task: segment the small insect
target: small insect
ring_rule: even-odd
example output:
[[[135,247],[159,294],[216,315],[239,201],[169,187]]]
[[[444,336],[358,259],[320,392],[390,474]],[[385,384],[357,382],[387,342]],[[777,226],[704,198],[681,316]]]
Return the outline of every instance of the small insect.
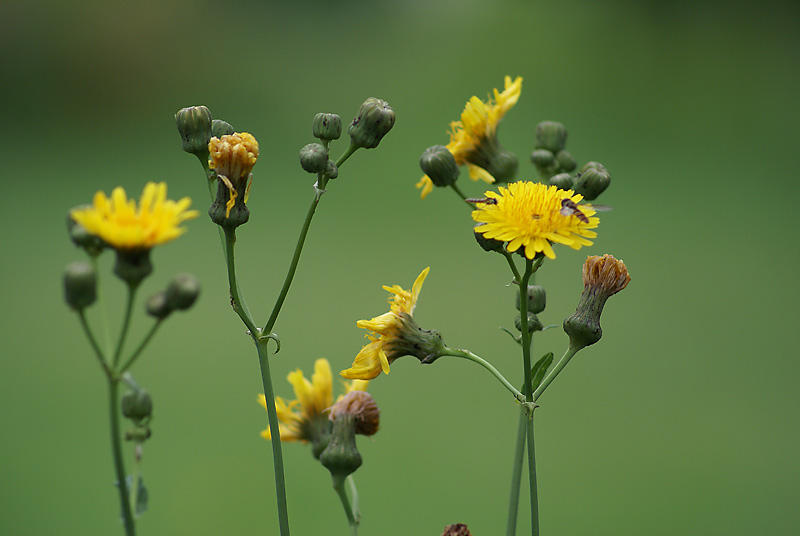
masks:
[[[561,200],[561,208],[559,212],[563,216],[568,217],[573,215],[585,223],[589,223],[589,218],[580,210],[580,206],[570,199],[566,198]],[[612,210],[612,207],[605,205],[590,205],[592,209],[597,212],[608,211]]]
[[[481,203],[489,205],[495,205],[497,204],[497,200],[492,198],[468,198],[467,197],[466,202],[471,203]]]

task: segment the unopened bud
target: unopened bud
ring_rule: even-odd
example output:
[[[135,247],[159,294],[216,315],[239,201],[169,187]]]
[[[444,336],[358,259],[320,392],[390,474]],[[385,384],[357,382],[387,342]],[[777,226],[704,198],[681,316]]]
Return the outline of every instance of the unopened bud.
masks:
[[[222,138],[222,136],[227,135],[231,135],[235,133],[235,128],[230,124],[222,120],[213,119],[212,124],[212,137]]]
[[[194,106],[180,109],[175,115],[176,124],[181,136],[184,151],[195,155],[202,159],[207,158],[209,141],[212,136],[212,119],[211,114],[208,108],[204,106]]]
[[[91,234],[81,225],[72,218],[72,213],[79,210],[84,210],[91,207],[87,205],[82,205],[72,209],[67,216],[67,227],[70,238],[75,245],[83,249],[92,257],[98,256],[108,245],[98,236]]]
[[[428,148],[423,153],[420,159],[420,165],[423,171],[432,181],[435,186],[444,187],[454,184],[459,175],[460,170],[451,152],[445,146],[437,145]]]
[[[537,285],[529,285],[528,290],[527,307],[528,311],[537,314],[545,310],[546,304],[546,293],[545,288]],[[519,311],[520,305],[520,291],[518,287],[516,297],[516,306]]]
[[[572,189],[573,185],[573,180],[571,176],[567,173],[561,173],[556,175],[555,175],[548,180],[548,185],[553,185],[560,189],[564,190],[568,190]]]
[[[535,134],[536,140],[536,149],[547,149],[556,154],[560,151],[565,148],[567,136],[567,132],[563,124],[551,121],[543,121],[537,125]]]
[[[324,113],[317,113],[313,121],[312,132],[314,137],[324,140],[337,140],[341,136],[342,126],[340,116],[336,114]]]
[[[587,201],[595,200],[601,193],[607,189],[610,184],[610,175],[604,166],[597,162],[588,162],[581,170],[576,177],[574,189],[576,193],[582,194]]]
[[[333,160],[328,160],[326,169],[324,174],[330,179],[336,179],[338,176],[338,168]]]
[[[164,291],[161,291],[148,298],[145,305],[146,313],[151,316],[157,319],[165,319],[172,311],[172,310],[167,303]]]
[[[355,415],[343,413],[335,417],[329,443],[320,455],[319,460],[331,473],[334,482],[342,483],[345,478],[357,470],[362,464],[362,458],[356,447],[355,440]]]
[[[303,169],[309,173],[319,173],[327,169],[327,164],[329,160],[328,156],[328,152],[322,144],[314,143],[303,147],[300,152],[300,162]]]
[[[96,301],[97,295],[97,280],[95,271],[92,264],[84,261],[80,261],[69,264],[66,268],[64,274],[64,280],[65,300],[71,308],[79,311],[91,305]]]
[[[547,169],[552,168],[556,166],[556,159],[554,154],[550,150],[544,149],[537,149],[532,152],[531,157],[532,161],[537,168]]]
[[[561,171],[568,172],[572,172],[577,166],[577,162],[573,156],[569,152],[565,150],[560,150],[555,156],[559,167]]]
[[[501,149],[493,154],[489,158],[482,167],[492,175],[497,183],[506,182],[511,182],[516,176],[518,165],[518,160],[515,154]]]
[[[173,310],[186,310],[192,307],[198,297],[200,290],[200,285],[198,280],[191,274],[183,273],[175,276],[168,286],[165,292],[165,300],[168,307]]]
[[[149,394],[144,390],[138,390],[136,391],[130,391],[123,395],[121,401],[121,409],[123,416],[134,421],[140,421],[151,416],[153,407],[152,400]]]
[[[528,329],[528,333],[532,333],[543,329],[543,325],[535,313],[529,312],[527,314]],[[518,331],[522,332],[522,318],[520,314],[517,314],[515,318],[515,326]]]
[[[395,120],[395,113],[386,101],[370,97],[362,105],[356,118],[353,120],[348,129],[348,133],[351,138],[351,144],[355,146],[369,149],[377,147],[381,139],[390,131],[394,124]]]

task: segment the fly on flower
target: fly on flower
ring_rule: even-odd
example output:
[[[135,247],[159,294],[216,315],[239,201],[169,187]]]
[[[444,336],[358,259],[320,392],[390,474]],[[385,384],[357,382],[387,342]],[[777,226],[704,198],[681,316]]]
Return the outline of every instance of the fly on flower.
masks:
[[[583,213],[579,207],[584,205],[577,204],[569,198],[564,198],[561,202],[560,214],[565,217],[574,216],[578,217],[578,219],[585,223],[589,223],[588,217]],[[614,208],[606,205],[597,205],[591,204],[591,208],[597,212],[611,211]],[[534,215],[534,219],[536,219],[536,215]]]
[[[488,198],[467,198],[465,201],[469,203],[480,203],[492,205],[497,204],[497,200],[496,199]]]

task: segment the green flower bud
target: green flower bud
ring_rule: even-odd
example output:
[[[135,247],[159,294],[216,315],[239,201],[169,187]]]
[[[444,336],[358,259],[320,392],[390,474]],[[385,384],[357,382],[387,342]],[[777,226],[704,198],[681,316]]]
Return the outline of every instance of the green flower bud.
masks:
[[[225,135],[232,135],[236,132],[234,127],[225,121],[214,119],[212,122],[212,137],[216,137],[221,139]]]
[[[474,232],[475,239],[479,245],[484,251],[491,252],[502,252],[504,243],[500,241],[494,239],[486,238],[483,233]],[[480,223],[477,227],[481,225],[485,225],[485,223]]]
[[[567,132],[563,124],[557,122],[547,121],[542,121],[536,127],[536,143],[535,147],[538,149],[547,149],[556,154],[560,151],[565,148],[567,136]]]
[[[113,271],[117,276],[130,285],[137,285],[148,276],[152,273],[153,268],[150,259],[150,249],[138,250],[126,250],[116,249],[116,260]]]
[[[97,280],[94,268],[91,263],[83,261],[80,261],[69,264],[66,268],[64,274],[64,282],[65,300],[71,308],[79,311],[91,305],[96,301],[97,295]]]
[[[73,208],[67,216],[67,227],[70,238],[75,245],[83,249],[92,257],[97,257],[108,245],[98,236],[89,233],[83,226],[79,224],[72,218],[71,213],[76,210],[90,208],[87,204]]]
[[[577,162],[567,150],[561,150],[555,155],[558,165],[560,169],[566,172],[572,172],[577,166]]]
[[[330,179],[336,179],[338,176],[338,168],[333,160],[328,160],[326,169],[324,174]]]
[[[314,143],[303,147],[300,152],[300,163],[304,170],[310,173],[319,173],[327,169],[328,157],[328,152],[322,144]]]
[[[200,290],[200,285],[198,280],[191,274],[182,273],[175,276],[168,286],[165,292],[165,300],[168,307],[173,310],[186,310],[192,307],[198,297]]]
[[[576,193],[582,194],[587,201],[595,200],[601,193],[607,189],[610,184],[610,175],[604,166],[597,162],[588,162],[581,170],[576,177],[574,189]]]
[[[141,421],[151,416],[153,407],[152,400],[149,394],[144,390],[139,390],[135,392],[130,391],[123,395],[121,401],[121,409],[123,416],[134,421]]]
[[[175,115],[176,124],[182,139],[183,150],[205,160],[208,156],[208,145],[209,141],[212,136],[212,121],[211,114],[208,108],[204,106],[194,106],[181,109]]]
[[[530,333],[543,330],[543,324],[539,320],[535,313],[529,312],[527,313],[528,331]],[[518,331],[522,332],[522,322],[521,315],[517,314],[515,318],[515,326]]]
[[[340,116],[336,114],[322,113],[317,113],[313,121],[312,130],[313,136],[322,140],[337,140],[341,136],[342,126]]]
[[[320,462],[330,471],[334,482],[341,484],[345,478],[357,470],[362,464],[362,458],[356,447],[355,440],[355,416],[348,413],[340,413],[334,420],[333,427],[329,443],[319,457]]]
[[[556,157],[550,150],[544,149],[535,149],[531,155],[531,160],[537,168],[548,169],[556,167]]]
[[[165,292],[161,291],[149,297],[146,302],[145,307],[147,314],[157,319],[164,319],[172,312],[172,308],[169,307],[167,303]]]
[[[546,292],[543,287],[536,285],[528,285],[528,294],[527,307],[528,311],[537,314],[543,311],[546,306]],[[520,299],[520,289],[517,287],[516,300],[516,306],[519,311]]]
[[[420,165],[423,171],[432,181],[435,186],[444,187],[454,184],[459,175],[460,170],[451,152],[445,146],[437,145],[425,150],[420,159]]]
[[[381,139],[390,131],[394,124],[395,120],[395,113],[386,101],[370,97],[362,105],[356,118],[353,120],[348,129],[348,133],[351,139],[351,145],[368,149],[377,147]]]
[[[515,154],[501,149],[495,153],[481,166],[493,176],[498,183],[507,182],[511,182],[516,176],[518,165],[518,160]]]
[[[562,173],[555,175],[548,180],[548,184],[557,186],[557,188],[564,190],[568,190],[573,188],[573,180],[571,176],[567,173]]]
[[[624,263],[608,254],[601,257],[593,256],[588,257],[583,266],[583,276],[584,288],[575,314],[565,320],[563,326],[565,332],[569,335],[571,348],[579,349],[597,342],[602,338],[602,330],[600,324],[600,318],[604,305],[609,297],[624,289],[630,281],[630,277]]]

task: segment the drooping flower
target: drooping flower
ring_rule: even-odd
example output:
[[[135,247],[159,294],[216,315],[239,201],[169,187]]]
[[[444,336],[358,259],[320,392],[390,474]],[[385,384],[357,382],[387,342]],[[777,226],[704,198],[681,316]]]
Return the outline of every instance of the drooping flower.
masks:
[[[71,212],[71,218],[91,234],[97,236],[117,250],[138,251],[147,250],[176,238],[185,232],[186,228],[180,226],[184,221],[199,216],[196,210],[188,210],[191,200],[186,197],[176,202],[166,198],[167,192],[167,183],[150,183],[146,184],[139,202],[138,208],[135,200],[127,198],[125,191],[122,187],[115,188],[109,199],[102,190],[96,193],[91,206],[75,208]]]
[[[504,78],[504,88],[503,92],[493,89],[494,99],[490,98],[485,102],[475,96],[468,101],[461,115],[460,121],[450,122],[450,141],[446,147],[452,154],[459,166],[466,164],[472,181],[483,180],[488,183],[511,180],[516,173],[517,160],[514,155],[504,150],[497,139],[497,127],[505,113],[516,104],[521,94],[522,78],[518,77],[512,81],[510,75]],[[424,199],[433,188],[434,184],[429,176],[425,175],[415,186],[422,189],[421,197]]]
[[[431,362],[438,357],[445,348],[438,332],[423,330],[417,326],[412,316],[424,281],[429,271],[429,267],[423,270],[414,282],[411,291],[404,290],[399,285],[382,287],[393,295],[389,299],[390,311],[370,320],[359,320],[356,326],[369,330],[366,336],[371,342],[363,347],[356,357],[351,367],[339,373],[345,378],[367,380],[376,378],[381,372],[389,373],[390,365],[395,359],[407,355],[412,355],[426,362]]]
[[[310,381],[304,376],[300,368],[288,374],[287,379],[293,387],[296,399],[287,402],[281,397],[275,398],[281,441],[300,441],[304,443],[310,442],[314,444],[315,451],[319,448],[317,455],[325,448],[330,432],[330,422],[326,411],[334,404],[331,367],[325,358],[316,359],[314,371]],[[369,382],[363,381],[345,382],[345,389],[347,393],[366,390]],[[266,400],[264,394],[258,394],[258,401],[266,410]],[[260,434],[266,439],[272,438],[268,427]]]
[[[532,259],[541,252],[549,258],[556,258],[552,247],[554,243],[566,245],[576,250],[593,243],[587,239],[596,237],[596,232],[589,230],[596,228],[599,222],[591,205],[578,205],[584,197],[569,190],[564,190],[538,183],[520,181],[498,189],[498,193],[490,191],[485,193],[486,203],[477,203],[477,208],[472,213],[473,219],[480,224],[473,229],[487,238],[507,243],[506,251],[513,252],[521,248],[528,259]]]

